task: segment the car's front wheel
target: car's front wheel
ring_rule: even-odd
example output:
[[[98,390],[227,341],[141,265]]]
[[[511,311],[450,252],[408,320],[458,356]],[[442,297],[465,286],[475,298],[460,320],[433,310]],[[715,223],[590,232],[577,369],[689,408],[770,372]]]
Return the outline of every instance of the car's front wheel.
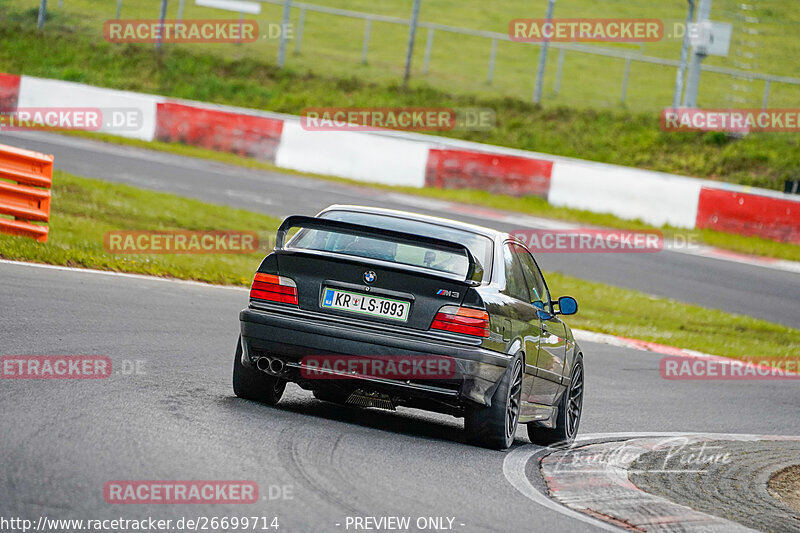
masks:
[[[523,376],[522,358],[517,357],[512,363],[496,390],[489,407],[481,406],[471,406],[467,408],[465,415],[465,429],[467,438],[470,443],[488,448],[504,450],[510,447],[513,443],[520,415],[521,395]]]
[[[575,361],[569,386],[565,391],[559,404],[555,428],[543,428],[532,423],[527,426],[529,438],[532,443],[541,445],[564,444],[572,444],[577,434],[582,412],[584,388],[583,356],[579,354]]]
[[[285,390],[287,382],[283,379],[269,375],[254,368],[244,366],[241,361],[242,355],[241,336],[236,347],[233,369],[233,387],[235,395],[241,398],[272,405],[278,404]]]

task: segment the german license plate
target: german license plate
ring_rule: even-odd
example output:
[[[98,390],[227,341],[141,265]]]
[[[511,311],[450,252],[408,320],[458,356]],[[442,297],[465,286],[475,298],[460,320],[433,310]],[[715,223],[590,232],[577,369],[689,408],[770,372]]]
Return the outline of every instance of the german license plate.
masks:
[[[322,307],[347,311],[404,322],[407,321],[410,306],[409,302],[400,300],[368,295],[325,287],[323,296]]]

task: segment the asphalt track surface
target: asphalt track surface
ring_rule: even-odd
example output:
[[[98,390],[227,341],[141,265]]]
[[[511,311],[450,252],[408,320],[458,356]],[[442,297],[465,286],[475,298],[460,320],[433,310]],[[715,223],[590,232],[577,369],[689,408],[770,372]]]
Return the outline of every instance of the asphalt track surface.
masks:
[[[393,412],[336,406],[314,400],[309,393],[291,385],[277,408],[234,398],[231,387],[231,364],[238,331],[238,311],[247,305],[247,291],[188,283],[0,262],[0,354],[5,355],[107,355],[115,372],[105,380],[0,380],[0,447],[3,467],[0,476],[0,517],[93,519],[252,516],[279,517],[282,532],[343,532],[347,516],[455,516],[453,531],[475,532],[494,531],[578,532],[600,530],[524,496],[503,475],[505,453],[472,447],[463,442],[460,419],[403,409]],[[665,381],[659,377],[657,354],[584,342],[587,390],[581,433],[648,431],[685,431],[800,435],[797,382]],[[254,480],[265,497],[272,485],[291,486],[293,499],[265,501],[248,505],[111,505],[103,500],[103,485],[110,480]],[[122,373],[126,361],[144,361],[140,375]],[[512,451],[531,448],[521,427]],[[535,479],[537,468],[528,463],[526,471]]]
[[[472,214],[443,212],[437,202],[417,197],[392,193],[382,190],[275,172],[256,170],[147,150],[46,133],[25,132],[0,135],[0,142],[55,155],[55,167],[82,176],[124,183],[144,188],[175,193],[219,204],[229,205],[283,217],[293,214],[312,215],[333,203],[365,205],[408,210],[457,219],[506,231],[520,229],[518,224],[499,222],[483,214],[487,210],[472,208]],[[537,254],[542,268],[709,307],[760,318],[794,327],[800,327],[800,274],[683,253],[664,251],[657,253],[635,254],[559,253]]]

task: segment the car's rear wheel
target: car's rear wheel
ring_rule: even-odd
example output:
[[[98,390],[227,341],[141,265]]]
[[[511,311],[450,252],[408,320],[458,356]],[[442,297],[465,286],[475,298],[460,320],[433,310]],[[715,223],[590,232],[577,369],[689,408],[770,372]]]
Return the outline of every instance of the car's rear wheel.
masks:
[[[518,357],[514,361],[498,386],[492,399],[491,406],[471,406],[467,408],[465,415],[465,428],[467,439],[470,443],[488,448],[504,450],[510,447],[513,443],[519,419],[523,376],[522,358]]]
[[[583,356],[579,354],[575,362],[569,386],[563,395],[558,407],[558,411],[555,428],[545,428],[528,423],[528,435],[532,443],[543,445],[550,445],[559,443],[570,444],[574,441],[578,431],[582,410],[584,387]]]
[[[233,373],[233,387],[235,395],[241,398],[272,405],[278,404],[285,390],[287,382],[283,379],[269,375],[254,368],[244,366],[241,361],[242,355],[241,336],[237,344],[234,360]]]

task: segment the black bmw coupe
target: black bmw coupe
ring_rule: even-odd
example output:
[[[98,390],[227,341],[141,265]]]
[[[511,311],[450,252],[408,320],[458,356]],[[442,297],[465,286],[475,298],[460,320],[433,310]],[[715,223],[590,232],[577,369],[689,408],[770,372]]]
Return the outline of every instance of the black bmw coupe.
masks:
[[[451,220],[386,209],[334,205],[314,217],[289,216],[278,229],[275,248],[262,262],[252,283],[249,306],[240,313],[241,333],[234,359],[233,386],[236,396],[270,404],[278,403],[288,382],[295,382],[321,400],[364,407],[392,409],[402,405],[464,417],[467,441],[482,446],[504,450],[513,443],[518,424],[527,424],[530,441],[541,444],[568,443],[575,439],[582,411],[584,376],[583,356],[569,327],[559,317],[577,312],[577,302],[568,295],[552,301],[546,282],[535,260],[524,244],[508,234]]]

